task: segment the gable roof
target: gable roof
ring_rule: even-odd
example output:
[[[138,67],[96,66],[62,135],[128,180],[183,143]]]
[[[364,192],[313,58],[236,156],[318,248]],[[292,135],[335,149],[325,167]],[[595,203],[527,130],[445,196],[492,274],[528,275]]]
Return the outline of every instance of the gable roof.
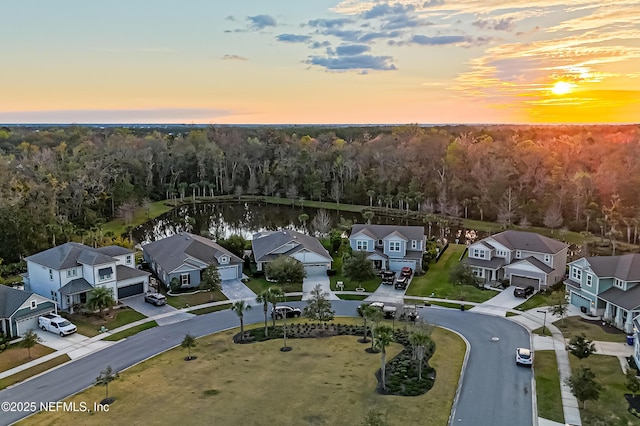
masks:
[[[187,262],[189,258],[195,258],[207,264],[218,264],[217,258],[223,255],[229,256],[231,264],[243,263],[241,259],[210,239],[189,233],[183,232],[142,246],[143,251],[147,252],[156,263],[162,267],[165,271],[170,272]]]
[[[385,225],[357,224],[353,224],[351,231],[351,236],[361,232],[376,239],[383,239],[391,234],[396,233],[400,236],[408,240],[423,240],[425,236],[424,227],[418,226],[407,226]]]
[[[331,259],[331,256],[317,238],[291,230],[281,230],[279,231],[258,233],[253,236],[252,247],[255,260],[258,261],[273,260],[272,252],[277,249],[289,243],[295,243],[291,249],[280,255],[291,255],[299,251],[304,249],[317,254]]]
[[[597,296],[624,309],[629,310],[634,310],[640,306],[640,286],[637,286],[627,291],[614,287],[609,288]]]
[[[507,230],[486,238],[490,240],[492,239],[503,245],[511,250],[522,250],[543,253],[555,254],[568,247],[568,244],[559,241],[536,233],[530,232],[511,230]]]
[[[614,277],[624,281],[640,281],[640,254],[633,253],[619,256],[605,256],[587,257],[585,259],[589,264],[594,273],[599,277]]]
[[[548,275],[555,270],[538,259],[532,256],[528,257],[523,259],[518,259],[514,261],[510,264],[505,266],[506,268],[522,263],[527,262],[534,266]]]
[[[99,264],[115,262],[117,260],[110,256],[132,253],[132,251],[127,249],[116,246],[110,246],[98,248],[94,248],[81,244],[73,242],[63,244],[27,257],[25,260],[42,265],[55,270],[61,270],[76,267],[80,264],[96,265]]]
[[[4,285],[0,285],[0,318],[7,318],[17,311],[22,304],[29,299],[33,293],[17,289]]]

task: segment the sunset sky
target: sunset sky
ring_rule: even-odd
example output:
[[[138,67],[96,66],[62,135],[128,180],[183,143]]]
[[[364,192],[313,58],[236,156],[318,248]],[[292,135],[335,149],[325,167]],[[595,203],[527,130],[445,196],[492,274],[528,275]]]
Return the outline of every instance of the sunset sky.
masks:
[[[0,123],[200,123],[204,124],[361,123],[640,123],[640,7],[637,0],[566,0],[562,2],[542,0],[401,0],[397,1],[317,0],[113,0],[101,2],[82,0],[24,0],[3,2],[0,35],[3,62],[0,83]]]

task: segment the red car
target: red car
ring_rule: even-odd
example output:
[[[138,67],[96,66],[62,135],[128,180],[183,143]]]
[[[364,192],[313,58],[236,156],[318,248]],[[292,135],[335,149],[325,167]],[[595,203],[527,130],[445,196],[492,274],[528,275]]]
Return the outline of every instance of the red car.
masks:
[[[408,267],[402,267],[400,276],[409,278],[412,276],[413,272],[412,268]]]

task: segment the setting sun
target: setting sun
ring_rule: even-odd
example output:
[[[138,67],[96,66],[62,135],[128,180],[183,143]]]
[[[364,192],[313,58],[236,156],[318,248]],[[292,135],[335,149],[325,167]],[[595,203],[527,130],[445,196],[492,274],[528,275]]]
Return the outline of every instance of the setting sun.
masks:
[[[554,94],[559,95],[563,95],[569,93],[571,90],[572,85],[569,83],[561,81],[557,81],[551,90]]]

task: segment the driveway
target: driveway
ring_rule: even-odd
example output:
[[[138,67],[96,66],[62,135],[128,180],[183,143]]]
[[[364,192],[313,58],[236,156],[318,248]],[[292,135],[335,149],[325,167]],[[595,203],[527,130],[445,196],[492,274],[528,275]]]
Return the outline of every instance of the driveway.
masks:
[[[315,287],[319,283],[323,291],[329,294],[328,299],[331,300],[339,300],[339,297],[331,290],[330,285],[330,281],[329,277],[325,274],[319,274],[315,275],[308,276],[303,279],[303,293],[302,300],[308,300],[311,296],[311,292]]]
[[[232,280],[228,280],[222,281],[221,292],[230,300],[238,300],[242,299],[246,300],[249,299],[249,303],[251,304],[255,303],[256,294],[239,279]]]
[[[39,329],[34,330],[42,340],[41,344],[56,350],[63,350],[85,341],[89,339],[89,337],[76,333],[66,336],[62,337],[57,334]]]
[[[137,295],[120,300],[126,305],[147,317],[153,317],[161,315],[165,315],[163,317],[154,319],[159,326],[167,325],[186,320],[188,320],[196,315],[181,311],[168,304],[161,306],[157,306],[144,302],[144,295]]]
[[[388,285],[380,284],[376,290],[364,300],[366,301],[377,301],[387,303],[404,304],[404,297],[406,290],[395,289],[393,285]],[[407,285],[407,289],[410,286],[413,276],[412,275]]]
[[[505,316],[507,310],[512,310],[517,306],[525,302],[527,299],[514,296],[512,287],[508,287],[508,288],[500,292],[492,298],[470,309],[470,311],[492,315]]]

